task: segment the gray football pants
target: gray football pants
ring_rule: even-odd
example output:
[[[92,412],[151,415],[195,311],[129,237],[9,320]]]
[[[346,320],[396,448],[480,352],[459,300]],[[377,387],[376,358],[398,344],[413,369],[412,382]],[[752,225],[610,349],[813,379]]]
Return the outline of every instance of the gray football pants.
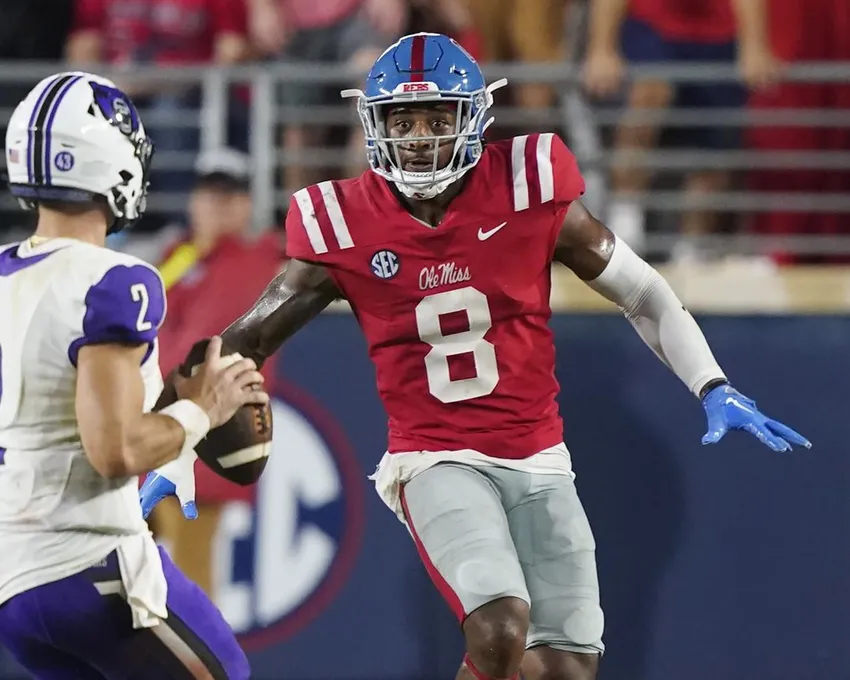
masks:
[[[419,474],[403,487],[402,501],[409,528],[420,555],[435,585],[461,621],[481,606],[502,597],[517,597],[531,605],[527,648],[542,646],[582,653],[602,653],[603,622],[595,560],[595,541],[571,476],[534,474],[498,467],[474,467],[466,464],[442,463]]]

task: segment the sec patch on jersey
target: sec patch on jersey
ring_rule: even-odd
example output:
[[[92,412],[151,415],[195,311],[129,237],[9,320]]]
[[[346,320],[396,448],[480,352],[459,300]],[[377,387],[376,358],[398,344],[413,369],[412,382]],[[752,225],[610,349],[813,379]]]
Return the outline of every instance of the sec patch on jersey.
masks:
[[[221,477],[243,486],[255,483],[264,471],[272,448],[273,422],[271,406],[248,404],[239,409],[228,422],[211,430],[195,449],[198,456],[203,462]],[[191,377],[194,368],[203,363],[209,338],[195,343],[184,362],[177,370],[184,377]],[[172,380],[168,380],[154,410],[160,409],[178,399]],[[235,353],[224,344],[221,352],[222,358]]]

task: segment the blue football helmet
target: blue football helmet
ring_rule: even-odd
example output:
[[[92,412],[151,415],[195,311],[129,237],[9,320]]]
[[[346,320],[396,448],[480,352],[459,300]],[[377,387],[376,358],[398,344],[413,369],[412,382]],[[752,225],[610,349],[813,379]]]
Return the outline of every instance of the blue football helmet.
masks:
[[[368,74],[364,90],[342,90],[342,97],[357,97],[359,114],[365,132],[367,153],[370,166],[375,173],[394,183],[405,196],[421,200],[434,198],[478,163],[483,150],[483,134],[494,118],[485,119],[486,112],[493,103],[492,91],[508,83],[502,79],[487,86],[480,68],[474,59],[457,43],[445,35],[430,33],[415,33],[401,38],[379,57]],[[389,136],[386,124],[386,112],[391,104],[402,105],[413,102],[456,102],[456,129],[452,135],[395,138]],[[431,171],[415,172],[403,170],[398,146],[412,141],[432,143],[434,151],[434,166]],[[453,154],[449,163],[443,167],[438,167],[438,147],[448,140],[454,140]]]

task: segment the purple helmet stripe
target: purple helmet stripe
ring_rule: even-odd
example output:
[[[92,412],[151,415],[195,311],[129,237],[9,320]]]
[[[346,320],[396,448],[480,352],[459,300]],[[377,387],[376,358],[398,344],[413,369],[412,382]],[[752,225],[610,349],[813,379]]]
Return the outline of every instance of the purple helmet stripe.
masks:
[[[31,151],[32,171],[30,184],[39,186],[43,185],[45,172],[44,163],[44,145],[45,139],[44,130],[48,115],[52,108],[54,102],[66,83],[78,77],[71,74],[64,74],[48,86],[44,99],[34,113],[34,119],[29,128],[29,136],[31,143]]]
[[[44,170],[44,183],[48,185],[51,183],[51,154],[52,126],[61,103],[64,98],[73,85],[83,78],[81,76],[76,76],[65,84],[54,101],[48,117],[44,132],[45,143]]]
[[[32,111],[29,121],[28,128],[27,163],[28,183],[33,183],[33,171],[34,159],[33,155],[34,149],[34,129],[36,119],[46,96],[58,79],[54,78],[47,83],[40,94],[35,106]]]

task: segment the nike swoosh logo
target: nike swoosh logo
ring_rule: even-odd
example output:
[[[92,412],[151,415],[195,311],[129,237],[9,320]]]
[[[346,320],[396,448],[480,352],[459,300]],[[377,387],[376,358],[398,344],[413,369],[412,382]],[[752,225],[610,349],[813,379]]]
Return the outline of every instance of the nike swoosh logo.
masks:
[[[479,228],[478,233],[478,238],[480,241],[484,241],[488,239],[494,235],[499,231],[505,226],[506,226],[507,222],[504,222],[499,225],[487,231],[482,230],[484,229]]]

